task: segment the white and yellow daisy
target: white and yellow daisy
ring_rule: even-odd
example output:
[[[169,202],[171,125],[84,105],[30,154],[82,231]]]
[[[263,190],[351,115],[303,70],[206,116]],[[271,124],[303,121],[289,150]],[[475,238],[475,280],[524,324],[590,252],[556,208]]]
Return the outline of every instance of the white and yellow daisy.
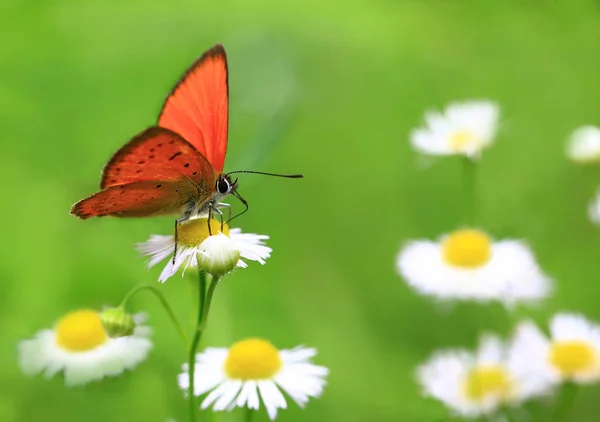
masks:
[[[263,265],[273,250],[263,243],[269,236],[241,232],[239,228],[228,229],[227,223],[223,225],[223,232],[221,232],[221,223],[211,218],[211,235],[208,230],[207,218],[197,218],[178,225],[178,244],[175,264],[171,258],[159,276],[159,281],[163,282],[176,273],[182,266],[184,271],[189,267],[199,266],[209,273],[221,275],[237,267],[246,268],[247,265],[244,260],[256,261]],[[152,267],[164,259],[172,257],[175,245],[175,236],[152,235],[148,241],[136,245],[138,250],[149,257],[148,266]]]
[[[53,329],[48,329],[38,332],[34,338],[22,341],[19,345],[19,364],[26,375],[35,375],[43,372],[46,377],[50,378],[60,371],[64,372],[66,386],[81,385],[110,376],[116,376],[128,369],[132,369],[145,359],[153,345],[149,339],[150,331],[149,327],[136,325],[131,335],[111,338],[101,322],[101,314],[94,310],[85,309],[72,312],[62,317],[55,325]],[[133,320],[139,324],[143,322],[143,315],[134,315]]]
[[[429,111],[425,113],[425,125],[412,131],[410,138],[413,147],[421,153],[433,155],[465,155],[469,157],[477,157],[483,149],[491,145],[496,133],[499,115],[499,108],[497,104],[491,101],[470,100],[469,101],[450,103],[443,112]]]
[[[517,328],[511,347],[511,359],[517,362],[521,362],[520,372],[528,374],[529,378],[534,379],[548,380],[555,384],[565,381],[569,381],[584,384],[600,381],[600,326],[589,322],[583,315],[564,313],[559,313],[553,317],[550,323],[550,339],[546,337],[533,322],[523,322]]]
[[[461,349],[440,351],[434,354],[430,360],[418,368],[417,376],[425,395],[439,400],[455,413],[463,417],[474,418],[486,415],[491,415],[504,405],[516,405],[534,396],[545,394],[552,386],[547,382],[532,382],[513,369],[506,360],[507,354],[506,347],[498,337],[489,334],[482,336],[478,349],[475,354]]]
[[[569,158],[575,162],[582,164],[596,163],[600,162],[600,128],[594,126],[588,125],[576,129],[570,136],[567,143],[566,153]]]
[[[596,193],[596,194],[590,203],[588,207],[588,216],[590,220],[593,224],[600,225],[600,188]]]
[[[326,383],[325,378],[328,374],[327,368],[313,364],[311,360],[317,353],[315,349],[300,347],[290,350],[279,350],[266,340],[252,338],[237,342],[229,348],[209,348],[197,355],[194,373],[194,393],[197,397],[210,391],[201,404],[202,410],[212,406],[214,411],[231,410],[236,407],[246,407],[250,409],[258,410],[262,401],[271,420],[276,418],[278,409],[287,408],[287,402],[281,390],[303,408],[310,398],[320,396]],[[189,385],[187,365],[184,365],[184,371],[179,377],[179,385],[186,392]]]
[[[461,229],[444,236],[439,241],[419,240],[410,242],[401,250],[397,258],[397,270],[410,286],[422,294],[443,299],[456,300],[499,301],[511,306],[518,301],[532,301],[545,298],[551,290],[551,281],[540,270],[530,249],[520,241],[512,240],[493,241],[487,233],[474,229]]]

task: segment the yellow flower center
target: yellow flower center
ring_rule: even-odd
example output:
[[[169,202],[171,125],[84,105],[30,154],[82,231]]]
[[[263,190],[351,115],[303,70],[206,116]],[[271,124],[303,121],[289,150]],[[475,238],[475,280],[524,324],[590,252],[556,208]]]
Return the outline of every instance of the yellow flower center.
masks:
[[[183,246],[188,247],[196,247],[211,235],[215,235],[221,232],[221,222],[214,219],[210,219],[210,234],[208,227],[209,226],[207,218],[196,218],[198,219],[193,219],[179,225],[177,233],[178,237],[178,243]],[[228,225],[224,223],[222,233],[228,236],[229,234],[229,229]]]
[[[461,152],[474,147],[477,145],[477,141],[476,136],[473,132],[466,130],[459,130],[452,133],[449,138],[450,147],[453,151],[457,152]]]
[[[283,365],[278,351],[270,342],[260,339],[252,338],[240,341],[231,346],[227,357],[224,364],[225,371],[230,378],[242,380],[254,380],[267,379],[273,377]]]
[[[598,356],[593,346],[587,342],[583,341],[563,341],[556,342],[550,347],[549,360],[552,365],[560,371],[563,376],[568,377],[581,372],[588,371],[596,366],[598,362]]]
[[[481,366],[473,368],[468,374],[464,384],[464,392],[467,398],[474,401],[480,401],[490,395],[494,395],[499,396],[504,399],[510,394],[511,386],[510,376],[506,370],[499,366],[488,365],[490,366]]]
[[[100,319],[100,315],[95,310],[79,310],[70,313],[61,318],[56,325],[55,330],[56,343],[62,348],[74,352],[82,352],[94,349],[107,341],[108,337]]]
[[[442,243],[442,251],[445,261],[454,266],[458,267],[474,269],[483,265],[490,259],[491,255],[492,243],[490,237],[482,231],[476,230],[466,229],[456,231],[447,236]]]

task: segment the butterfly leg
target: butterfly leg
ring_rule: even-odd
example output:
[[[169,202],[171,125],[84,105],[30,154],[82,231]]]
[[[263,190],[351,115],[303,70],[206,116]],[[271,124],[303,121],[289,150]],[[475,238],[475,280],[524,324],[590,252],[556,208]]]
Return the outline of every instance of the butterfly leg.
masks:
[[[231,219],[231,205],[227,203],[225,203],[219,202],[218,204],[217,202],[217,207],[222,208],[227,208],[228,213],[228,217],[227,222]],[[221,230],[223,230],[223,218],[221,221]],[[221,215],[222,217],[222,212]]]
[[[209,206],[208,211],[208,217],[207,221],[209,236],[212,236],[211,224],[210,224],[212,217],[213,206]]]
[[[174,252],[172,260],[173,265],[175,264],[176,256],[177,256],[178,236],[178,230],[179,220],[175,220],[174,235]]]

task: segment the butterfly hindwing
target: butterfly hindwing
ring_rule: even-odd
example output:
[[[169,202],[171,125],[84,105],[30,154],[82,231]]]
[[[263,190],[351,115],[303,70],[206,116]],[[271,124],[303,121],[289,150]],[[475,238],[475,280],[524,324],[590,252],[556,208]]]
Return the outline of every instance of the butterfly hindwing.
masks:
[[[95,194],[76,203],[71,209],[71,213],[79,218],[84,219],[97,216],[136,217],[142,217],[178,213],[185,204],[203,193],[198,191],[194,182],[187,178],[180,180],[167,180],[163,181],[149,180],[111,186]],[[204,196],[208,198],[209,193],[204,191]]]
[[[150,127],[136,136],[115,153],[103,170],[100,187],[103,189],[112,186],[146,180],[178,180],[185,176],[193,180],[204,188],[212,187],[215,182],[215,173],[213,168],[202,154],[175,132],[161,127]]]
[[[227,147],[228,125],[228,74],[226,54],[224,48],[220,45],[216,45],[204,53],[186,72],[165,100],[158,122],[159,126],[170,129],[179,134],[205,156],[217,173],[222,173]]]

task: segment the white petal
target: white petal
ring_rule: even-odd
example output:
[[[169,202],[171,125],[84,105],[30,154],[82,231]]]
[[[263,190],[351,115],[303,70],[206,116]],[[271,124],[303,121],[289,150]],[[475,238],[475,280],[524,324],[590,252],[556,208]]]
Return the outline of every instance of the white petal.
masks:
[[[239,395],[238,396],[236,400],[236,406],[240,407],[244,407],[249,399],[252,390],[256,391],[257,386],[256,386],[255,382],[251,381],[246,381],[243,385]],[[251,408],[250,406],[247,407]]]
[[[242,387],[242,381],[238,380],[233,380],[228,383],[229,387],[225,393],[215,402],[213,409],[215,411],[220,411],[224,410],[228,408],[232,402],[235,403],[235,400]]]
[[[257,383],[254,381],[247,381],[247,391],[248,397],[247,402],[250,409],[258,410],[260,406],[260,402]]]
[[[498,336],[490,334],[484,334],[481,338],[479,347],[477,353],[477,360],[479,365],[498,365],[503,363],[504,355],[505,354],[503,342]]]
[[[511,374],[516,381],[515,401],[522,401],[532,397],[548,394],[552,390],[554,385],[560,380],[558,374],[549,366],[548,362],[549,342],[535,325],[531,321],[523,322],[518,325],[510,345],[507,365]]]
[[[201,409],[205,409],[211,406],[211,404],[217,400],[223,395],[227,393],[227,392],[231,390],[232,385],[231,381],[226,381],[221,384],[215,389],[209,393],[202,403],[201,405]]]
[[[286,402],[284,397],[277,387],[273,381],[258,381],[258,387],[259,391],[268,414],[271,420],[274,420],[276,417],[278,408],[286,408],[287,406]]]

